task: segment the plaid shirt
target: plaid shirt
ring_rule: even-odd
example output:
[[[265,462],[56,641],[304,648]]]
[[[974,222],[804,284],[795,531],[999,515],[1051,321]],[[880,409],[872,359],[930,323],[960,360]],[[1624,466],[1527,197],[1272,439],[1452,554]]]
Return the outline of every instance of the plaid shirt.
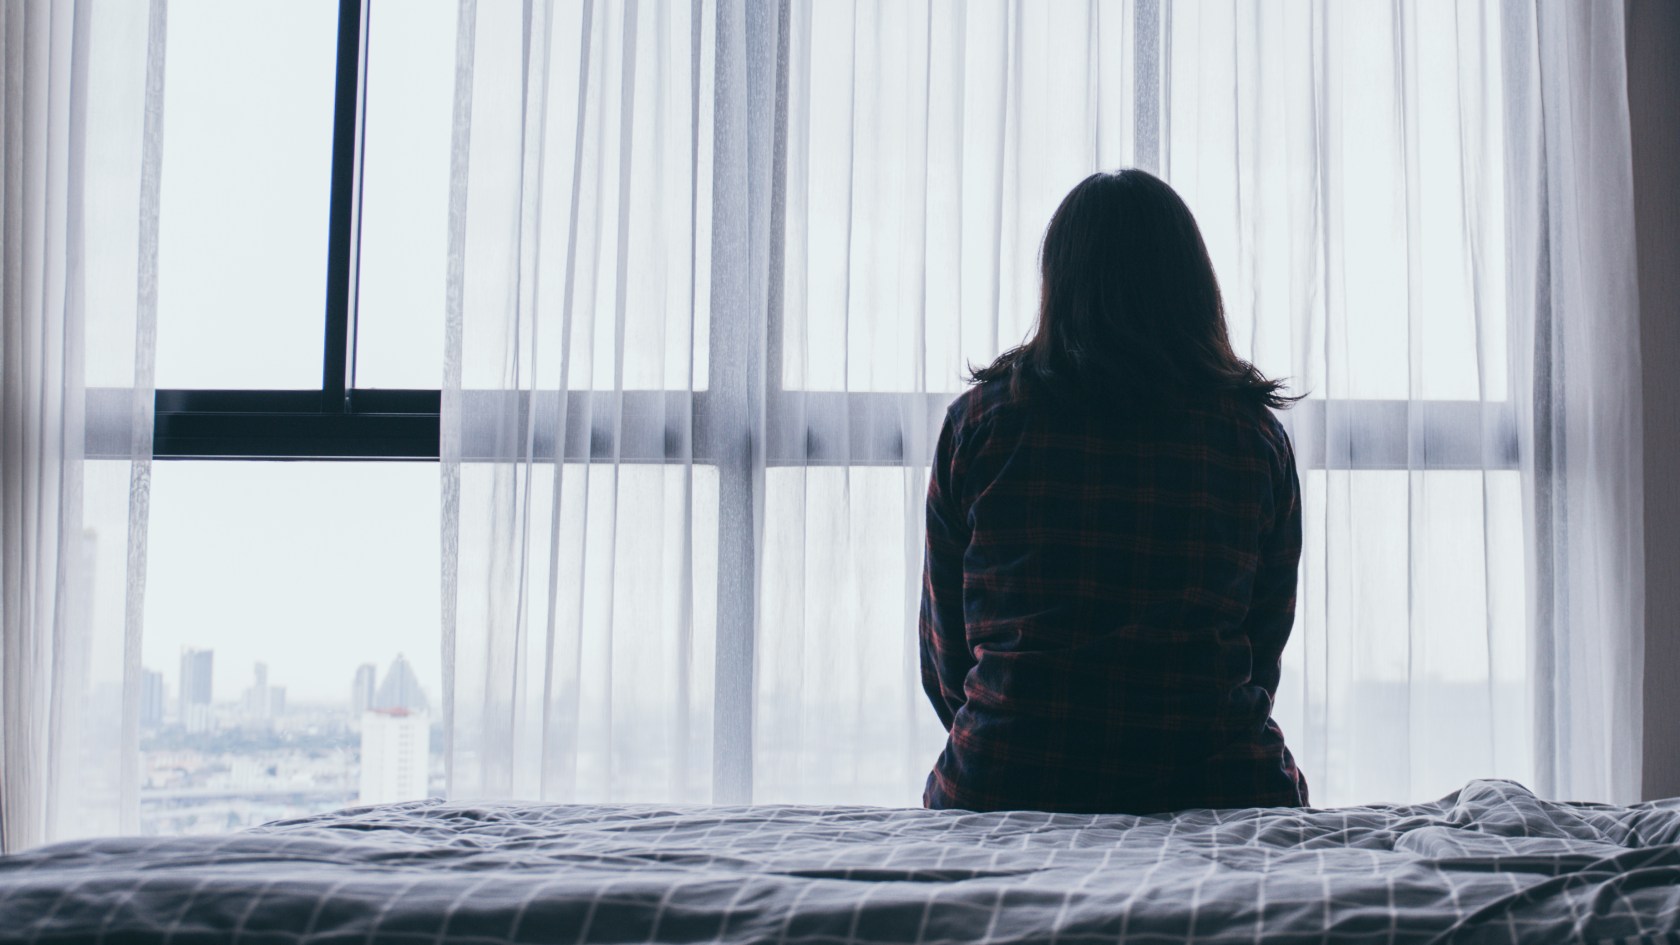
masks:
[[[1308,788],[1269,713],[1279,679],[1281,654],[1292,628],[1301,532],[1299,487],[1289,438],[1269,411],[1227,400],[1142,415],[1085,413],[1011,395],[1005,382],[974,386],[951,404],[940,436],[927,499],[927,539],[920,628],[922,683],[950,737],[927,782],[923,803],[932,808],[1145,813],[1189,808],[1306,805]]]

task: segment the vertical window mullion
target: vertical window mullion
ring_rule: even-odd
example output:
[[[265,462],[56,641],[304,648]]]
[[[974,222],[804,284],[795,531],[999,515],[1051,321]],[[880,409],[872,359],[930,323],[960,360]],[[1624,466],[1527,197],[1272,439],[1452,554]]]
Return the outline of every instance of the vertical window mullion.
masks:
[[[719,803],[748,804],[752,796],[756,649],[767,421],[774,406],[767,402],[768,377],[777,367],[767,361],[771,326],[779,317],[781,252],[776,248],[783,222],[787,95],[787,0],[748,0],[747,4],[717,4],[715,87],[722,92],[714,104],[713,220],[710,379],[699,419],[707,441],[704,452],[717,457],[719,476],[718,608],[713,746],[713,800]],[[753,120],[768,113],[771,121]]]
[[[323,353],[322,412],[339,413],[347,411],[353,372],[354,304],[360,221],[360,173],[365,85],[367,0],[339,0],[339,14],[329,214],[328,258]]]
[[[1165,43],[1162,0],[1137,0],[1134,10],[1134,96],[1133,107],[1134,129],[1133,165],[1160,176],[1166,176],[1162,118],[1163,54]]]

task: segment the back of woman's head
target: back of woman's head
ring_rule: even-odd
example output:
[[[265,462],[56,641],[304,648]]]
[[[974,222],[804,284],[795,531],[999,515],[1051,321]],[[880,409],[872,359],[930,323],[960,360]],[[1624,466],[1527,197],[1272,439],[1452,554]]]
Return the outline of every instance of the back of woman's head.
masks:
[[[1166,183],[1141,170],[1091,174],[1065,197],[1050,221],[1041,250],[1042,294],[1034,337],[971,375],[978,382],[1007,379],[1018,392],[1034,390],[1096,406],[1116,402],[1170,404],[1226,395],[1273,407],[1288,407],[1296,399],[1281,393],[1282,382],[1268,379],[1234,353],[1229,341],[1217,279],[1197,225],[1187,206]]]

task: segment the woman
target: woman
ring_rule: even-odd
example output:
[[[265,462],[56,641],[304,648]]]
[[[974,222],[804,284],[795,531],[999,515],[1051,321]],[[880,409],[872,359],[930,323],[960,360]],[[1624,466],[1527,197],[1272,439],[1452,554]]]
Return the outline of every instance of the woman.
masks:
[[[1093,174],[1069,192],[1050,222],[1042,248],[1040,310],[1034,337],[973,374],[974,385],[950,406],[940,437],[927,499],[927,541],[920,632],[923,685],[950,737],[928,780],[923,802],[930,808],[1147,813],[1191,808],[1307,805],[1307,787],[1270,712],[1292,623],[1301,534],[1299,488],[1290,441],[1271,411],[1294,401],[1231,350],[1213,267],[1192,215],[1172,188],[1142,170]]]

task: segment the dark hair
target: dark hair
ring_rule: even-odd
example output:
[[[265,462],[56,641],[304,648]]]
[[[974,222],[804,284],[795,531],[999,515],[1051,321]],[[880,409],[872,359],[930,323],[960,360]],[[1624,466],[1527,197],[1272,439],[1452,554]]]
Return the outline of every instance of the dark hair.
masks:
[[[1267,379],[1251,364],[1238,357],[1230,345],[1218,283],[1202,237],[1189,208],[1166,183],[1139,169],[1094,173],[1072,189],[1052,216],[1041,247],[1042,293],[1034,336],[969,375],[975,383],[1007,379],[1018,394],[1030,388],[1092,405],[1122,400],[1148,403],[1172,403],[1226,394],[1274,408],[1286,408],[1301,398],[1282,393],[1283,381]]]

